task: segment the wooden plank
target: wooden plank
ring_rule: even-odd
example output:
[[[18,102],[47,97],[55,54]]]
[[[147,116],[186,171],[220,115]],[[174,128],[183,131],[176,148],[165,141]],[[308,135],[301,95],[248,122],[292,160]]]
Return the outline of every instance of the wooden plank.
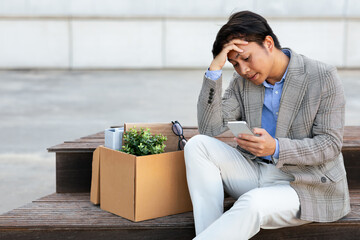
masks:
[[[311,239],[322,240],[349,240],[360,239],[360,229],[358,226],[348,225],[326,224],[321,225],[317,224],[316,226],[311,224],[306,225],[288,228],[284,228],[273,230],[266,230],[262,229],[258,234],[251,238],[253,240],[286,240],[290,239],[297,240]]]
[[[360,141],[348,141],[344,140],[342,148],[342,150],[347,150],[347,149],[351,150],[354,149],[359,150],[360,148]]]
[[[57,170],[57,192],[70,192],[85,191],[85,189],[90,189],[91,170],[90,166],[92,159],[91,153],[100,145],[104,144],[104,132],[100,132],[72,141],[68,141],[62,144],[57,145],[48,149],[51,152],[56,152],[60,158],[56,161],[61,168],[62,169]],[[352,188],[360,188],[360,131],[360,127],[354,126],[347,126],[345,133],[346,134],[342,151],[344,155],[346,169],[347,171],[349,187]],[[228,131],[216,137],[216,138],[234,147],[236,146],[236,142],[233,139],[232,133]],[[196,127],[184,127],[184,136],[188,139],[199,133]],[[67,159],[66,164],[61,164],[61,154],[70,154],[63,159]],[[85,169],[82,165],[82,162],[86,164]],[[86,155],[81,156],[82,152]],[[85,180],[80,178],[84,176]],[[356,137],[359,139],[355,141]]]
[[[343,145],[342,151],[347,150],[351,150],[355,149],[360,150],[360,126],[345,126],[344,130]]]
[[[59,228],[100,228],[105,226],[108,228],[133,229],[137,229],[160,228],[164,227],[168,228],[175,227],[184,228],[186,227],[193,228],[193,217],[192,212],[168,216],[136,223],[108,212],[102,210],[88,201],[67,201],[57,202],[53,201],[51,202],[34,202],[13,210],[0,216],[0,229],[19,228],[26,229],[41,228],[45,229],[50,227]]]
[[[86,143],[88,142],[82,143],[84,142],[67,143],[59,144],[55,146],[51,147],[47,149],[50,152],[93,152],[100,144],[101,146],[100,141],[99,142],[91,143]]]
[[[62,193],[85,192],[89,192],[91,184],[92,162],[92,152],[84,153],[70,153],[56,152],[56,192]]]
[[[141,239],[152,240],[166,239],[179,240],[189,240],[196,236],[193,229],[145,229],[147,230],[139,229],[135,230],[109,229],[104,227],[101,229],[71,229],[67,230],[61,229],[50,229],[47,231],[38,230],[26,231],[0,232],[0,239],[17,239],[38,240],[43,239],[50,240],[67,239],[88,240],[111,239],[116,239],[137,240]],[[360,238],[359,229],[356,229],[352,226],[342,226],[338,227],[330,226],[322,226],[316,229],[307,225],[288,229],[286,228],[275,230],[261,230],[260,233],[251,239],[272,240],[290,240],[288,239],[297,240],[311,239],[314,240],[352,240]]]
[[[352,149],[353,150],[344,150],[342,151],[344,159],[345,168],[347,173],[347,177],[349,188],[354,189],[360,189],[360,150],[356,150]]]
[[[50,226],[61,227],[97,227],[105,225],[112,228],[134,228],[138,229],[150,227],[152,228],[177,226],[175,227],[193,227],[193,217],[192,212],[183,213],[144,221],[136,223],[102,210],[97,206],[93,205],[89,200],[89,194],[63,194],[55,193],[35,201],[24,206],[13,210],[0,216],[0,229],[12,227],[25,227],[29,228],[33,227]],[[342,219],[331,224],[339,225],[344,224],[356,224],[360,227],[360,200],[358,199],[351,204],[352,212]],[[231,207],[235,200],[231,198],[225,199],[224,209],[226,210]],[[314,223],[310,224],[320,226],[327,223]],[[69,226],[69,220],[72,225]],[[351,198],[353,193],[351,191]]]
[[[344,136],[359,136],[360,132],[360,126],[345,126],[344,129]]]
[[[47,149],[50,152],[93,152],[99,145],[103,145],[105,140],[101,139],[97,139],[93,141],[67,141],[64,143],[51,147]],[[347,150],[360,150],[360,141],[347,141],[349,142],[344,142],[343,145],[342,151]],[[233,139],[233,137],[222,137],[218,136],[220,137],[215,137],[231,145],[235,143]],[[184,137],[189,140],[192,136],[188,135]]]
[[[75,151],[84,151],[86,152],[95,150],[96,147],[104,143],[104,132],[100,132],[95,134],[94,134],[75,140],[71,141],[67,141],[64,143],[48,148],[48,152],[70,151],[74,152]],[[360,151],[360,126],[346,126],[345,129],[344,137],[343,150],[352,150],[352,148],[359,149]],[[223,141],[229,143],[233,143],[233,135],[229,130],[221,134],[216,137]],[[184,127],[184,134],[185,138],[189,139],[193,136],[199,133],[196,127]],[[90,138],[92,140],[86,140]]]
[[[51,194],[15,210],[9,212],[0,216],[0,239],[58,239],[60,235],[62,239],[103,239],[105,236],[114,239],[190,239],[195,236],[193,218],[192,212],[184,213],[135,223],[123,218],[107,212],[89,202],[89,194],[77,194]],[[262,230],[253,239],[356,239],[360,238],[360,199],[356,198],[358,200],[352,200],[352,212],[344,218],[334,223],[313,223],[298,227],[277,229],[275,230]],[[229,209],[233,203],[235,199],[226,199],[225,209]],[[359,196],[360,190],[351,190],[351,199],[355,195]],[[172,236],[175,232],[178,236]]]
[[[86,193],[54,193],[43,197],[36,200],[32,201],[33,203],[38,202],[75,202],[84,201],[89,202],[90,196],[89,192],[84,192]]]
[[[46,230],[40,229],[14,231],[0,232],[0,239],[38,240],[74,240],[72,239],[81,240],[97,240],[101,239],[138,240],[142,239],[151,240],[167,239],[178,240],[185,240],[192,239],[195,234],[193,228],[189,228],[171,229],[167,228],[163,229],[113,229],[105,227],[93,229],[92,228],[68,229],[59,228],[61,229],[52,228]]]

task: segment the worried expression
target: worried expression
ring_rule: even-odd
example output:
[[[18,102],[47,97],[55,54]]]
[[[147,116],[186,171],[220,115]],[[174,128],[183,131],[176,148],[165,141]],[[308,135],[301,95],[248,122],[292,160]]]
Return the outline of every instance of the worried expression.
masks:
[[[246,45],[241,45],[235,44],[240,48],[244,50],[242,53],[237,52],[233,50],[228,53],[228,60],[233,66],[236,72],[241,76],[257,85],[262,84],[268,77],[271,71],[273,64],[272,57],[269,50],[265,45],[261,46],[255,42],[250,42]]]

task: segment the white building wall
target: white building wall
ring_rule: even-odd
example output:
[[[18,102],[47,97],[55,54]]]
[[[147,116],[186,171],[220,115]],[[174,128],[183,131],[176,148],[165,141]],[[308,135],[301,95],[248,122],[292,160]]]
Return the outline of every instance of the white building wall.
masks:
[[[44,68],[76,69],[189,68],[206,68],[212,60],[211,49],[217,32],[226,21],[231,13],[243,10],[255,11],[267,18],[283,47],[290,47],[297,52],[342,68],[360,68],[360,48],[357,43],[360,35],[360,0],[249,0],[93,0],[0,0],[0,69]]]

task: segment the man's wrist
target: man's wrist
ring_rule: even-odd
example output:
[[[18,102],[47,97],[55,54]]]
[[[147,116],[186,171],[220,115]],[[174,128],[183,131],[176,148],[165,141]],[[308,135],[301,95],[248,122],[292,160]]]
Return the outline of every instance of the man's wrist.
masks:
[[[223,69],[219,67],[214,66],[216,67],[210,65],[209,70],[210,71],[218,71]]]
[[[210,72],[211,71],[215,71],[222,70],[222,66],[218,66],[220,65],[216,64],[216,61],[212,61],[209,67]]]

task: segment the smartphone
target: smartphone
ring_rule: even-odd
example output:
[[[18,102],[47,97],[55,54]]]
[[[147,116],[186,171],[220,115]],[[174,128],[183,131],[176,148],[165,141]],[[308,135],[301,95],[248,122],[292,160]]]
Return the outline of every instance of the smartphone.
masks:
[[[238,137],[239,134],[247,134],[255,136],[255,135],[252,131],[248,125],[245,121],[229,121],[228,124],[228,126],[230,130],[234,135],[234,136]]]

